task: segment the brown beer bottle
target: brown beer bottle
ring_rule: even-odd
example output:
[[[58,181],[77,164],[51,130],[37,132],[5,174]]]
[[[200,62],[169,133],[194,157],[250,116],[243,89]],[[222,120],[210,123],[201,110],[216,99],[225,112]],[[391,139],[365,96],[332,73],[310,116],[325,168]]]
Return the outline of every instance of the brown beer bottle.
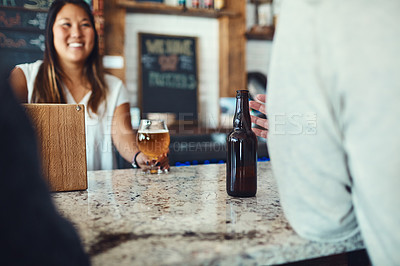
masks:
[[[251,129],[251,121],[249,109],[249,92],[246,90],[238,90],[236,97],[236,109],[233,124],[233,130],[227,137],[227,160],[226,164],[227,168],[226,181],[226,186],[228,195],[238,197],[250,197],[255,196],[257,189],[257,138],[255,134]]]

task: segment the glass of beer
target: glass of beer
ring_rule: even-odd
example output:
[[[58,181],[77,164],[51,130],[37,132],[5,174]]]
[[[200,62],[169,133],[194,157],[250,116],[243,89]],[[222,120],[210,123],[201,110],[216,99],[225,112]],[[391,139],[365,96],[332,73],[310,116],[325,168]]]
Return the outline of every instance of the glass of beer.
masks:
[[[144,173],[159,174],[165,172],[155,165],[155,163],[163,154],[168,152],[170,141],[170,137],[168,129],[164,121],[162,120],[157,120],[141,119],[137,135],[138,142],[138,147],[142,153],[144,153],[150,160],[150,169],[144,169]]]

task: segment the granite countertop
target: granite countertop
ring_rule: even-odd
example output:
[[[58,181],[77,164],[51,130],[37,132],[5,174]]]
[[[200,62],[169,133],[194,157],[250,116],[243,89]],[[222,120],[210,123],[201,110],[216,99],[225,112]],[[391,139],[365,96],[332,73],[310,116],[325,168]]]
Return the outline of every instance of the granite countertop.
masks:
[[[88,172],[88,191],[52,193],[52,196],[61,214],[70,220],[76,227],[82,239],[85,248],[91,257],[93,265],[189,265],[278,264],[314,258],[362,249],[364,246],[360,235],[339,243],[318,243],[302,239],[292,229],[283,215],[269,162],[258,162],[258,191],[255,198],[234,198],[227,195],[225,188],[225,164],[204,165],[181,167],[171,167],[171,173],[163,175],[142,175],[138,169]]]

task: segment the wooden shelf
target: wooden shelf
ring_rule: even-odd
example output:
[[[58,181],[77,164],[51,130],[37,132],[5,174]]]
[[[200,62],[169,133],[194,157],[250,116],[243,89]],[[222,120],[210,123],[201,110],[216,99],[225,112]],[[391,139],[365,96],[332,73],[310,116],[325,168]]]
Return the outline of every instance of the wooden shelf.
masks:
[[[217,18],[225,16],[232,17],[240,16],[237,13],[225,10],[217,11],[218,10],[199,8],[188,8],[181,6],[171,6],[156,2],[137,2],[130,0],[117,0],[118,6],[126,8],[128,12],[144,13],[157,14],[178,15],[183,16],[192,16],[213,18]]]
[[[272,0],[250,0],[250,3],[255,4],[264,4],[268,3],[270,4],[274,1]]]
[[[246,32],[246,38],[249,40],[265,40],[272,41],[274,36],[274,27],[261,27],[257,26],[255,27],[254,27],[249,31]]]

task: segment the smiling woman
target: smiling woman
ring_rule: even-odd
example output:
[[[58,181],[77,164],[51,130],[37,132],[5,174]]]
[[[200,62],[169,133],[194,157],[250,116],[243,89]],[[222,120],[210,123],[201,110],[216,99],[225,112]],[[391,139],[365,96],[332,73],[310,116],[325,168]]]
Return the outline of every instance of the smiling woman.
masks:
[[[99,52],[98,35],[94,25],[94,18],[88,4],[82,0],[55,0],[49,10],[46,22],[46,35],[44,59],[34,63],[18,65],[11,73],[10,82],[20,100],[29,103],[79,103],[85,105],[86,125],[86,146],[88,170],[112,169],[117,167],[117,162],[113,149],[114,145],[122,156],[131,163],[134,157],[139,167],[146,167],[148,158],[141,153],[137,155],[139,151],[136,144],[136,138],[130,122],[129,104],[126,90],[122,82],[115,77],[104,73],[101,58]],[[160,167],[168,169],[168,159],[164,157],[160,159]]]
[[[98,109],[101,102],[105,100],[105,96],[107,89],[100,56],[98,44],[98,35],[94,25],[94,19],[89,6],[83,0],[55,0],[49,10],[46,22],[46,35],[44,56],[43,63],[39,65],[37,73],[33,78],[34,83],[32,92],[30,92],[30,86],[24,82],[28,75],[23,76],[19,79],[13,78],[16,74],[27,74],[20,71],[13,71],[11,77],[11,82],[22,102],[51,103],[67,103],[65,87],[69,90],[75,90],[71,94],[75,100],[80,100],[79,94],[82,94],[78,88],[83,88],[88,91],[96,92],[89,99],[87,107],[94,113],[98,113]],[[68,49],[68,43],[86,43],[85,48],[78,52],[71,52],[76,49]],[[23,70],[20,66],[14,70]],[[80,30],[75,30],[79,24]],[[85,28],[84,32],[81,28]]]
[[[78,6],[71,4],[66,4],[57,15],[53,27],[54,46],[58,56],[59,62],[62,64],[68,64],[81,66],[83,63],[93,50],[95,37],[94,31],[94,27],[85,11]]]

